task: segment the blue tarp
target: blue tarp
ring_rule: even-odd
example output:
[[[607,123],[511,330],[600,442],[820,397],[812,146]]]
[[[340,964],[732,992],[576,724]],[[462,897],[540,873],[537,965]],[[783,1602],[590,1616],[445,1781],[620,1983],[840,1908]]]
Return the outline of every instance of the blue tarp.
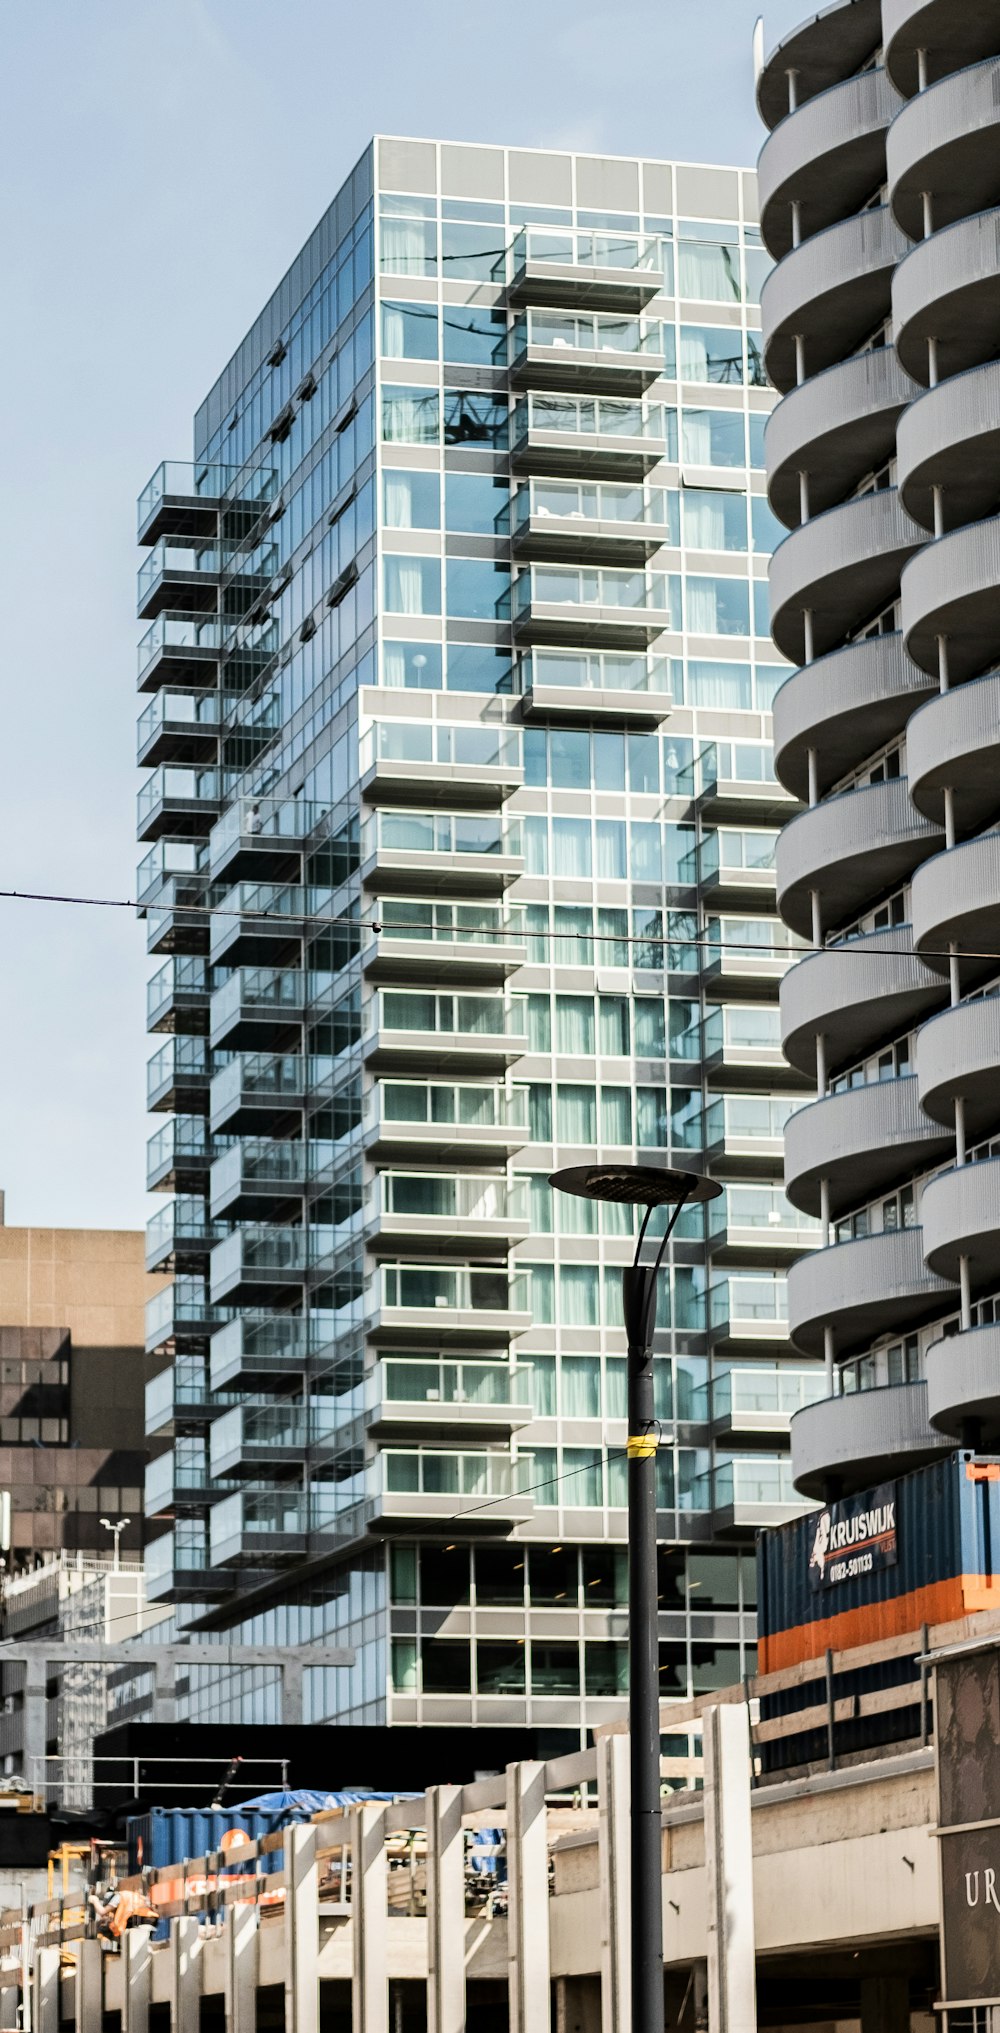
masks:
[[[364,1801],[388,1801],[398,1798],[416,1798],[421,1796],[415,1793],[396,1793],[363,1788],[348,1788],[329,1792],[306,1790],[281,1790],[257,1796],[251,1800],[239,1803],[241,1811],[255,1809],[264,1812],[284,1815],[292,1819],[306,1819],[316,1812],[344,1807]]]

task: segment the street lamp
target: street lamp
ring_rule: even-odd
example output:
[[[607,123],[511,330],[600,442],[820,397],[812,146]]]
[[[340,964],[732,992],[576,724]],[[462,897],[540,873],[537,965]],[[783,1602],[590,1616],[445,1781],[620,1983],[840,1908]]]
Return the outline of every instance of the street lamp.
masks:
[[[120,1566],[119,1548],[121,1535],[131,1522],[129,1518],[122,1518],[113,1524],[109,1519],[101,1517],[100,1522],[103,1527],[112,1533],[114,1541],[113,1560],[113,1571],[118,1573]]]
[[[658,1433],[654,1412],[653,1355],[658,1274],[668,1242],[683,1206],[719,1197],[720,1184],[694,1172],[627,1164],[577,1167],[556,1171],[549,1183],[558,1190],[583,1197],[644,1208],[632,1266],[623,1270],[623,1300],[628,1354],[627,1459],[629,1590],[629,1710],[631,1801],[631,2020],[633,2033],[664,2033],[658,1637],[656,1562],[656,1460]],[[653,1210],[662,1206],[671,1210],[653,1263],[639,1262]]]

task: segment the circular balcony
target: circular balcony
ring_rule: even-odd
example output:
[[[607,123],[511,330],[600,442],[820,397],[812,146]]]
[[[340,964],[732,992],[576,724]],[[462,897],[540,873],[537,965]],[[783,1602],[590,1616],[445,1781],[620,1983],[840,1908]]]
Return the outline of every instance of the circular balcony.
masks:
[[[917,1038],[916,1063],[921,1106],[927,1116],[940,1124],[953,1125],[956,1098],[964,1100],[966,1138],[973,1142],[1000,1124],[1000,994],[988,994],[944,1010],[923,1025]]]
[[[869,900],[902,885],[922,861],[934,854],[941,844],[941,832],[913,809],[905,779],[896,779],[847,791],[805,812],[787,824],[778,837],[776,852],[777,898],[780,915],[793,930],[808,938],[812,928],[812,893],[819,893],[822,926],[826,932],[852,920]]]
[[[926,538],[904,512],[895,489],[886,489],[842,503],[793,530],[779,545],[772,558],[770,573],[772,632],[776,646],[791,662],[805,662],[805,610],[813,614],[813,655],[817,657],[842,644],[849,631],[890,603],[897,596],[902,569]]]
[[[930,532],[935,526],[933,487],[942,488],[945,519],[952,529],[992,515],[997,504],[997,473],[1000,462],[1000,363],[992,361],[926,390],[900,417],[897,435],[898,481],[900,497],[909,516]]]
[[[798,1411],[790,1422],[794,1484],[801,1494],[825,1503],[920,1466],[948,1446],[929,1426],[927,1385],[920,1381],[861,1391],[819,1401]]]
[[[783,394],[796,385],[796,337],[803,339],[808,373],[814,375],[852,353],[890,312],[893,271],[911,246],[885,206],[844,220],[809,239],[783,259],[765,280],[760,300],[765,344],[765,363],[769,377]]]
[[[860,209],[885,180],[886,131],[900,105],[898,95],[883,69],[877,69],[843,79],[786,115],[764,143],[758,162],[760,221],[765,244],[777,260],[789,252],[793,244],[791,204],[800,205],[802,232],[810,236]]]
[[[997,53],[999,41],[996,12],[987,0],[882,0],[882,35],[887,69],[899,91],[911,99],[919,89],[918,51],[925,51],[929,83]]]
[[[932,193],[935,231],[996,205],[1000,188],[1000,65],[993,59],[947,77],[906,104],[892,124],[887,141],[887,171],[891,210],[900,225],[913,241],[923,238],[923,193]]]
[[[837,1356],[842,1357],[868,1347],[877,1336],[888,1331],[902,1332],[932,1317],[955,1296],[951,1287],[924,1264],[921,1230],[912,1228],[886,1232],[811,1252],[790,1267],[787,1278],[790,1334],[794,1345],[805,1355],[818,1356],[823,1353],[825,1328],[833,1328]]]
[[[953,683],[980,674],[1000,658],[1000,518],[994,517],[928,542],[906,565],[901,578],[903,633],[909,655],[924,671],[936,676],[939,665],[939,637],[947,638],[950,677]],[[780,557],[784,543],[774,555]]]
[[[845,1209],[894,1186],[902,1179],[953,1152],[953,1135],[928,1119],[920,1107],[917,1079],[913,1075],[866,1085],[827,1096],[795,1112],[785,1124],[785,1192],[794,1207],[815,1216],[821,1212],[821,1180],[828,1180],[831,1218],[836,1219]]]
[[[929,1270],[957,1285],[960,1276],[959,1259],[968,1257],[973,1290],[983,1291],[993,1286],[1000,1277],[1000,1157],[951,1167],[926,1183],[920,1196],[924,1258]]]
[[[809,750],[815,751],[818,788],[821,796],[867,757],[903,731],[915,707],[936,690],[936,682],[917,670],[906,654],[901,633],[864,639],[832,652],[789,674],[774,697],[773,714],[776,773],[781,784],[798,799],[806,800],[809,786]]]
[[[800,521],[800,473],[808,473],[811,514],[816,515],[844,500],[861,478],[883,465],[893,455],[897,421],[918,390],[900,366],[892,347],[885,347],[840,361],[787,394],[768,420],[765,441],[770,505],[790,529]]]
[[[944,787],[953,788],[956,826],[963,832],[978,832],[997,817],[1000,806],[1000,673],[994,672],[932,697],[914,714],[907,727],[907,760],[910,797],[918,810],[940,827],[944,822]]]
[[[826,1037],[828,1072],[833,1075],[931,1015],[946,993],[940,979],[909,950],[913,935],[906,925],[870,934],[806,957],[787,972],[780,985],[780,1015],[783,1053],[795,1070],[816,1078],[816,1036]]]
[[[958,1333],[936,1342],[926,1353],[928,1416],[933,1427],[961,1444],[994,1454],[1000,1447],[1000,1325],[991,1324]]]
[[[972,984],[997,971],[996,953],[1000,952],[1000,834],[994,833],[964,842],[929,859],[914,875],[912,891],[913,938],[916,949],[937,974],[949,975],[949,942],[956,946],[963,984]]]
[[[906,371],[926,387],[930,381],[928,339],[937,342],[938,379],[945,379],[991,358],[1000,314],[1000,210],[994,209],[957,222],[911,248],[896,268],[891,290],[895,347]]]
[[[881,41],[881,21],[879,0],[837,0],[792,29],[769,54],[757,83],[757,101],[762,120],[773,129],[789,110],[789,73],[794,76],[799,105],[859,69],[870,57]]]

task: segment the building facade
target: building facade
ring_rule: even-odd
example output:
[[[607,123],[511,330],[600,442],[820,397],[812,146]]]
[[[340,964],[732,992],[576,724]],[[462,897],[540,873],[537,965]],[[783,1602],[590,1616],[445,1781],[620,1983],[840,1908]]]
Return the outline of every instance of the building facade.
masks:
[[[822,1388],[822,1364],[788,1349],[784,1268],[815,1239],[816,1217],[791,1210],[780,1187],[782,1127],[806,1077],[781,1057],[776,992],[797,939],[775,917],[774,836],[796,798],[774,780],[769,706],[785,670],[768,637],[766,572],[775,524],[763,490],[764,385],[757,306],[766,269],[750,172],[382,138],[365,153],[196,416],[194,466],[161,468],[140,498],[140,762],[141,887],[152,973],[149,1186],[172,1195],[149,1229],[148,1263],[174,1280],[150,1305],[147,1347],[171,1360],[148,1392],[148,1433],[170,1444],[147,1478],[149,1597],[174,1606],[176,1626],[279,1643],[335,1633],[357,1649],[356,1667],[308,1676],[307,1719],[590,1724],[619,1710],[625,1686],[624,1346],[619,1274],[633,1251],[631,1212],[554,1199],[546,1180],[556,1164],[654,1154],[716,1170],[725,1196],[681,1218],[662,1279],[660,1384],[663,1691],[727,1684],[754,1644],[752,1528],[800,1508],[787,1461],[789,1414]],[[192,1699],[191,1715],[267,1714],[275,1691],[265,1673]]]
[[[816,1100],[788,1121],[785,1178],[791,1203],[820,1219],[824,1246],[789,1276],[791,1336],[802,1353],[825,1360],[826,1393],[792,1422],[796,1486],[826,1498],[957,1443],[993,1449],[1000,1438],[1000,1329],[994,1324],[1000,1267],[1000,1191],[997,990],[1000,985],[1000,873],[994,769],[1000,720],[1000,527],[994,466],[1000,404],[995,315],[1000,288],[1000,163],[997,118],[1000,21],[975,0],[858,0],[826,10],[787,38],[764,66],[757,95],[770,135],[760,158],[762,232],[777,265],[762,296],[765,366],[783,398],[766,433],[770,503],[790,530],[771,567],[773,639],[798,667],[775,699],[776,772],[788,791],[809,804],[778,843],[778,898],[785,922],[817,949],[793,968],[781,987],[782,1040],[791,1064],[815,1081]]]

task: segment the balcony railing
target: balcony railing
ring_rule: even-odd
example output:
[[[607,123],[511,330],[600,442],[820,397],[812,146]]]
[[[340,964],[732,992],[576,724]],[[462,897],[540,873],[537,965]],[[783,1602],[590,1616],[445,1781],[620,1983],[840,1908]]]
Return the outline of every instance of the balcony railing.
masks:
[[[520,658],[522,689],[525,694],[535,694],[551,688],[573,695],[580,693],[627,693],[639,696],[649,695],[666,709],[670,702],[670,661],[664,657],[606,651],[566,651],[536,647]]]
[[[669,575],[600,567],[557,564],[532,564],[518,575],[514,589],[514,621],[530,614],[538,606],[563,606],[575,609],[610,609],[621,610],[640,619],[654,617],[658,627],[679,626],[679,615],[672,615],[671,580]]]
[[[801,1213],[792,1207],[781,1188],[754,1184],[742,1185],[728,1184],[719,1198],[709,1203],[706,1208],[708,1240],[744,1231],[759,1232],[763,1242],[768,1238],[787,1239],[791,1247],[797,1240],[818,1239],[820,1227],[818,1218]]]
[[[441,1218],[462,1222],[528,1223],[528,1208],[526,1180],[509,1181],[496,1177],[465,1173],[450,1175],[439,1172],[383,1172],[378,1179],[378,1202],[383,1214],[396,1217]]]
[[[531,1364],[513,1367],[503,1361],[449,1361],[445,1359],[399,1359],[386,1357],[368,1379],[369,1402],[380,1401],[382,1405],[438,1405],[500,1410],[531,1403]]]
[[[457,1452],[419,1449],[385,1448],[380,1452],[379,1461],[383,1487],[387,1494],[480,1497],[487,1500],[514,1496],[528,1492],[533,1480],[534,1462],[532,1455],[520,1455],[516,1461],[498,1452]]]
[[[382,854],[415,857],[446,855],[511,859],[521,857],[523,850],[521,821],[489,813],[429,813],[384,809],[373,815],[362,828],[361,854],[364,861]]]
[[[738,1425],[743,1418],[761,1422],[773,1419],[783,1424],[802,1408],[823,1398],[827,1392],[824,1376],[820,1367],[798,1370],[781,1363],[770,1369],[739,1368],[731,1370],[698,1388],[693,1396],[691,1417],[696,1424],[723,1421]]]
[[[661,255],[658,241],[650,236],[610,230],[579,230],[530,225],[524,228],[515,236],[512,251],[514,271],[529,263],[578,267],[592,267],[638,271],[660,280]]]
[[[389,1309],[456,1311],[503,1314],[527,1309],[527,1282],[523,1275],[511,1275],[502,1267],[453,1267],[435,1264],[407,1263],[387,1263],[379,1266],[378,1281],[383,1306]]]
[[[299,848],[328,814],[329,806],[295,799],[261,799],[236,798],[213,828],[209,838],[209,858],[213,868],[223,863],[238,844],[245,842],[251,847],[286,846],[290,853]]]
[[[467,1038],[470,1045],[477,1039],[505,1038],[513,1042],[524,1038],[523,1019],[516,1008],[506,1005],[501,996],[481,994],[438,994],[406,989],[392,990],[377,990],[365,1005],[363,1036],[372,1037],[381,1032],[406,1032],[426,1038],[441,1034]]]
[[[483,1130],[502,1129],[527,1131],[527,1097],[524,1088],[509,1093],[495,1085],[382,1080],[373,1092],[381,1125],[458,1127]]]
[[[733,1052],[781,1050],[780,1014],[776,1007],[761,1008],[741,1005],[719,1005],[672,1043],[672,1055],[686,1059],[703,1060]]]
[[[676,425],[674,412],[667,412],[662,405],[612,396],[581,396],[533,391],[516,403],[512,423],[512,442],[516,447],[536,434],[547,436],[554,434],[620,443],[623,439],[633,442],[637,453],[647,446],[655,456],[676,456]]]
[[[522,739],[520,730],[512,727],[383,721],[375,721],[362,737],[360,767],[363,776],[378,763],[412,765],[417,768],[439,766],[460,773],[463,768],[478,770],[518,771],[522,766]]]
[[[717,1096],[705,1107],[702,1117],[702,1147],[706,1149],[736,1141],[776,1142],[782,1138],[786,1121],[797,1104],[796,1099],[754,1095]]]
[[[710,833],[683,856],[678,865],[678,881],[683,884],[700,885],[717,884],[730,876],[735,883],[744,884],[755,876],[762,877],[762,887],[773,887],[777,835],[761,832],[720,829]]]
[[[788,1313],[787,1288],[784,1279],[747,1274],[730,1277],[711,1284],[709,1288],[709,1324],[712,1329],[743,1325],[750,1327],[787,1327]]]
[[[661,542],[679,541],[679,527],[672,539],[671,526],[674,516],[671,497],[665,488],[609,482],[535,477],[519,488],[514,498],[512,527],[516,536],[534,522],[551,520],[557,524],[597,523],[621,527],[623,537],[631,529],[652,528]]]
[[[137,523],[140,540],[154,516],[167,500],[172,499],[179,504],[204,505],[206,509],[216,512],[223,497],[234,489],[239,479],[239,468],[208,462],[191,463],[176,461],[164,461],[158,466],[138,497],[137,510]]]
[[[811,1507],[799,1495],[794,1486],[791,1461],[787,1458],[769,1456],[760,1458],[746,1456],[728,1463],[722,1463],[694,1478],[690,1508],[702,1511],[737,1509],[741,1507],[782,1507],[791,1505],[803,1510]]]

